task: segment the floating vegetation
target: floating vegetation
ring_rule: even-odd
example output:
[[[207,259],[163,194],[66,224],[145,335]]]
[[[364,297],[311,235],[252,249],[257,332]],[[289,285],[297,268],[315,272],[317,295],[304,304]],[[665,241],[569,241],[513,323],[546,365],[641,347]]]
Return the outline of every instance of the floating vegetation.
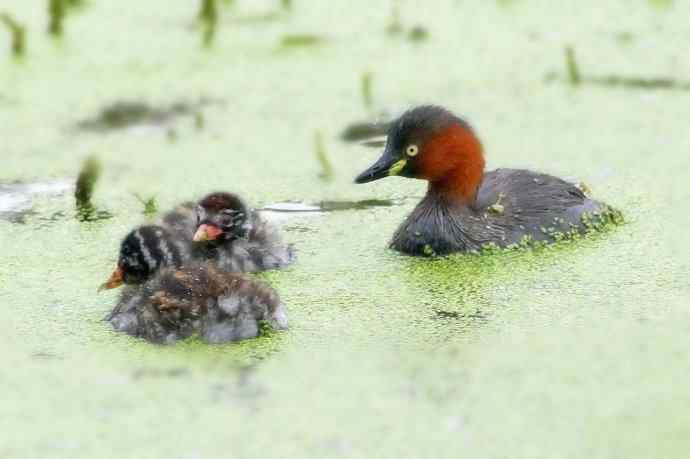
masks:
[[[212,44],[215,37],[216,29],[218,21],[218,12],[216,2],[215,0],[201,0],[201,4],[198,16],[198,20],[202,26],[202,39],[204,46],[208,47]]]
[[[690,91],[690,81],[681,81],[671,78],[666,78],[662,77],[656,78],[651,78],[631,76],[611,75],[605,76],[597,76],[589,77],[584,75],[581,79],[581,84],[586,85],[609,87],[617,87],[635,90],[667,90]],[[544,81],[548,83],[564,80],[562,76],[554,72],[545,75]]]
[[[566,73],[565,77],[555,72],[550,72],[545,76],[544,81],[548,83],[555,81],[564,81],[571,85],[578,85],[583,84],[610,87],[620,87],[630,89],[657,90],[679,90],[686,91],[690,90],[690,81],[681,81],[673,78],[661,77],[643,77],[616,75],[594,76],[585,76],[581,74],[580,70],[575,58],[574,50],[570,47],[565,47],[566,65]]]
[[[92,202],[92,198],[94,190],[101,173],[101,165],[99,160],[93,156],[89,156],[84,162],[77,178],[74,195],[75,197],[77,208],[88,207],[93,207]]]
[[[142,204],[143,208],[142,213],[146,216],[152,216],[158,213],[158,207],[156,197],[152,196],[146,199],[136,193],[134,193],[135,198]]]
[[[401,21],[400,6],[400,0],[394,0],[389,21],[385,29],[386,34],[393,36],[397,36],[404,35],[409,41],[416,42],[420,42],[425,40],[430,36],[428,31],[423,25],[416,25],[406,30],[406,28]]]
[[[82,221],[93,221],[111,218],[113,215],[106,211],[101,211],[96,209],[92,202],[92,198],[95,187],[101,174],[101,162],[94,156],[90,156],[84,162],[76,181],[75,190],[74,194],[76,203],[77,215],[78,219]]]
[[[367,109],[371,109],[373,105],[373,99],[372,82],[373,76],[371,72],[365,72],[361,78],[361,92],[362,98],[364,105]]]
[[[290,10],[292,7],[292,0],[281,0],[281,7],[285,10]]]
[[[49,16],[48,33],[56,37],[62,36],[63,32],[63,23],[66,11],[64,0],[48,0],[48,10]]]
[[[11,35],[11,47],[12,53],[16,58],[24,55],[26,48],[26,38],[25,27],[18,22],[7,13],[0,13],[0,23],[3,23],[8,29]]]
[[[410,41],[415,42],[419,42],[424,41],[429,38],[429,33],[427,29],[420,25],[416,25],[408,31],[407,36]]]
[[[165,107],[153,107],[144,102],[134,101],[121,101],[115,102],[105,107],[93,118],[81,121],[76,124],[77,129],[88,131],[104,131],[122,129],[137,125],[159,125],[181,116],[197,115],[203,107],[218,101],[207,99],[202,99],[197,102],[177,102]]]
[[[565,48],[566,67],[567,69],[568,79],[571,85],[580,85],[581,79],[580,72],[576,61],[574,49],[570,45]]]
[[[316,158],[322,170],[319,173],[319,178],[326,180],[331,180],[334,175],[334,170],[331,164],[326,151],[323,139],[323,135],[320,131],[316,131],[314,138],[314,149]]]
[[[357,142],[367,140],[376,137],[386,136],[391,122],[379,121],[363,121],[361,122],[355,122],[348,125],[343,131],[340,136],[343,141],[350,142]]]
[[[307,34],[295,34],[293,35],[286,35],[281,38],[280,47],[285,48],[308,47],[322,44],[326,40],[322,37],[317,35]]]

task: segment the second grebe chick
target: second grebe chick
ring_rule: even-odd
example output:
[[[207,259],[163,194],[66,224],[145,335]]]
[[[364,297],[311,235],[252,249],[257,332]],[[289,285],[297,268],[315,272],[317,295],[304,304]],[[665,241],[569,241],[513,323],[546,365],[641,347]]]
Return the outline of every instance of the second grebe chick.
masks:
[[[208,259],[214,261],[220,269],[232,272],[256,272],[284,267],[294,261],[295,255],[292,247],[284,243],[277,228],[265,220],[255,211],[248,207],[244,201],[237,195],[225,192],[216,192],[208,195],[199,201],[197,208],[198,226],[193,238],[195,245],[194,256]]]

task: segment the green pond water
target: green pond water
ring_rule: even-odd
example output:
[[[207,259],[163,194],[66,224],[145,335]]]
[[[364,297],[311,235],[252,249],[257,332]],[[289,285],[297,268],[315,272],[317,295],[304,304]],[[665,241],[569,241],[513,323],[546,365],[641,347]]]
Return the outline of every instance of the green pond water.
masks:
[[[0,430],[0,458],[138,457],[142,458],[275,457],[661,458],[686,457],[690,448],[690,245],[689,92],[587,84],[574,88],[565,83],[564,46],[573,45],[581,75],[689,79],[687,1],[400,1],[401,35],[386,34],[393,6],[388,2],[294,0],[291,11],[275,14],[278,1],[221,1],[214,45],[206,50],[194,21],[199,4],[189,1],[96,1],[67,16],[61,41],[48,38],[45,1],[0,0],[0,7],[27,26],[27,56],[12,60],[8,33],[0,29],[0,206]],[[240,343],[212,347],[194,339],[164,348],[115,333],[102,320],[118,293],[95,293],[114,266],[120,239],[132,226],[146,221],[135,195],[155,196],[161,209],[216,189],[238,190],[257,207],[287,202],[391,200],[392,205],[319,213],[280,213],[286,239],[297,247],[300,260],[287,270],[261,275],[279,290],[289,310],[291,330]],[[394,178],[356,187],[351,180],[377,157],[379,150],[341,142],[338,135],[348,123],[425,102],[441,103],[469,118],[486,146],[488,167],[526,167],[585,182],[596,197],[622,209],[627,223],[604,234],[549,249],[486,256],[423,260],[400,256],[385,248],[391,233],[426,190],[423,182]],[[198,111],[118,130],[78,129],[115,101],[145,102],[157,108],[208,101]],[[103,172],[93,202],[113,218],[84,222],[76,220],[71,186],[84,159],[94,153],[102,160]],[[313,143],[319,130],[334,172],[332,181],[322,181]],[[286,35],[322,36],[318,44],[279,48]],[[365,73],[371,72],[372,109],[365,108],[359,86]],[[417,24],[427,29],[427,40],[410,41],[406,34]]]

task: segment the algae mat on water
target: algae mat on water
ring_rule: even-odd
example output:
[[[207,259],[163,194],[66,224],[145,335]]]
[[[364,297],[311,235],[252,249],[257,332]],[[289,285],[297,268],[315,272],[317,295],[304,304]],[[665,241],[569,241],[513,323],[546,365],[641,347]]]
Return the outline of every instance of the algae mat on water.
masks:
[[[25,28],[26,48],[22,57],[12,57],[9,33],[0,35],[0,341],[2,364],[0,371],[0,458],[50,457],[512,457],[683,457],[689,449],[690,361],[688,169],[690,96],[680,85],[662,88],[588,83],[619,75],[617,81],[690,78],[690,62],[684,58],[689,6],[683,2],[582,1],[568,5],[542,1],[398,2],[397,18],[392,2],[294,0],[288,10],[274,0],[218,2],[213,35],[197,24],[199,2],[90,1],[66,11],[60,39],[47,35],[47,9],[35,2],[0,0],[0,8]],[[284,271],[264,275],[282,294],[290,312],[291,330],[241,343],[213,347],[194,340],[163,348],[113,333],[101,320],[116,298],[95,291],[113,267],[119,240],[131,226],[146,220],[139,197],[154,197],[160,210],[213,189],[239,190],[258,207],[283,202],[392,202],[395,206],[337,206],[338,212],[282,213],[286,238],[299,249],[299,263]],[[387,239],[424,191],[422,182],[391,179],[365,187],[354,187],[351,179],[377,156],[377,150],[339,142],[339,134],[348,123],[424,102],[439,102],[468,117],[485,143],[489,167],[527,167],[586,182],[595,196],[623,210],[627,223],[608,233],[553,248],[478,257],[416,260],[386,250]],[[92,204],[108,218],[79,221],[70,188],[85,157],[98,156],[103,170]],[[581,83],[569,87],[563,49],[573,48]],[[117,128],[102,129],[115,116]]]

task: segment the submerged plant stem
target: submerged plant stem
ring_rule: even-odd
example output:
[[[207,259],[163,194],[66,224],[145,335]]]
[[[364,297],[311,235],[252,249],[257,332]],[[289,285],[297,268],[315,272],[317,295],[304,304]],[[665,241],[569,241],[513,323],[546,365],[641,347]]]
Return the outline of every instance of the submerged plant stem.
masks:
[[[362,98],[365,108],[372,109],[373,103],[372,80],[373,76],[371,72],[365,72],[361,78],[361,90]]]
[[[565,47],[566,64],[569,81],[571,85],[579,85],[581,82],[581,78],[579,68],[576,61],[574,49],[570,46]]]
[[[0,22],[6,25],[10,32],[11,36],[11,47],[13,55],[17,57],[24,55],[26,47],[26,38],[25,28],[7,13],[0,13]]]
[[[208,47],[212,44],[215,37],[215,34],[218,21],[218,14],[216,2],[215,0],[202,0],[201,6],[198,15],[198,19],[202,25],[202,34],[203,44]]]
[[[319,177],[325,180],[329,180],[333,178],[334,174],[334,170],[328,158],[323,139],[322,133],[318,130],[315,134],[314,140],[315,156],[321,167],[321,172],[319,173]]]
[[[48,33],[56,37],[62,36],[63,32],[63,22],[65,14],[65,4],[62,2],[65,0],[49,0],[48,7],[49,18]]]

